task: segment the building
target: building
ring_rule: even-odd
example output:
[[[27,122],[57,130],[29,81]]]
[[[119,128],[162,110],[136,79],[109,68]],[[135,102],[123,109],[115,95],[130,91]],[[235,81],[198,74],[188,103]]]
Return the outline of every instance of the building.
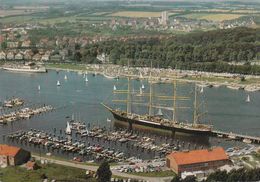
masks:
[[[6,60],[6,56],[5,52],[1,51],[0,54],[0,60]]]
[[[0,166],[13,166],[20,165],[27,162],[30,158],[31,156],[30,152],[29,152],[17,147],[5,145],[0,144]]]
[[[28,161],[26,164],[27,171],[28,170],[35,170],[39,168],[39,167],[35,161]]]
[[[173,152],[166,157],[166,165],[179,175],[183,172],[206,171],[205,170],[215,169],[230,163],[227,155],[222,147],[216,147],[216,148],[200,150],[187,151],[177,152]]]
[[[161,24],[163,25],[167,25],[169,17],[168,16],[168,12],[167,11],[163,11],[161,14]]]

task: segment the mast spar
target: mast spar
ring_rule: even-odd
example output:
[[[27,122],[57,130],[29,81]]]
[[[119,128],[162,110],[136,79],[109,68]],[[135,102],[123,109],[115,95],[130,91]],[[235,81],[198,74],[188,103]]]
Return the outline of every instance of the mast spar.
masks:
[[[176,80],[174,80],[173,87],[173,95],[174,93],[173,98],[173,114],[172,112],[173,116],[172,114],[172,119],[175,123],[176,121],[176,93],[177,87],[176,89],[177,84]]]
[[[152,66],[152,60],[151,63],[150,74],[149,78],[150,82],[149,81],[150,86],[149,90],[150,88],[149,99],[149,116],[152,116],[152,101],[153,103],[152,98],[152,93],[153,95],[152,90],[152,82],[151,78]]]
[[[131,92],[130,94],[131,90],[131,87],[129,73],[129,58],[128,60],[128,75],[127,73],[128,82],[127,97],[127,114],[128,116],[131,112]]]
[[[196,125],[197,125],[197,118],[198,120],[197,115],[197,86],[195,83],[195,86],[194,93],[195,91],[194,95],[195,93],[194,100],[194,107],[193,120],[193,124]]]

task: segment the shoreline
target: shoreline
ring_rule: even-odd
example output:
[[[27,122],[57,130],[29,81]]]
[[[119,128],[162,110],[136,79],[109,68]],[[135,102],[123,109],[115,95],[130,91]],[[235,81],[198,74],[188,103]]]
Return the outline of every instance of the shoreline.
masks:
[[[133,79],[142,80],[148,80],[153,83],[160,83],[162,84],[167,83],[171,83],[175,80],[182,82],[193,83],[197,83],[201,87],[216,87],[225,86],[230,89],[237,90],[244,90],[250,92],[260,91],[260,76],[252,75],[243,75],[227,73],[220,73],[200,72],[188,70],[161,69],[157,68],[153,68],[151,69],[146,67],[142,68],[136,67],[131,67],[127,71],[127,67],[116,65],[108,64],[104,65],[98,64],[65,64],[47,64],[46,69],[54,70],[59,71],[71,71],[81,73],[87,72],[93,74],[99,74],[104,75],[104,73],[112,73],[113,76],[117,76],[120,78],[124,78],[129,76]],[[245,81],[242,81],[242,77],[244,77]],[[150,69],[152,73],[150,78]],[[130,72],[129,74],[126,72]]]

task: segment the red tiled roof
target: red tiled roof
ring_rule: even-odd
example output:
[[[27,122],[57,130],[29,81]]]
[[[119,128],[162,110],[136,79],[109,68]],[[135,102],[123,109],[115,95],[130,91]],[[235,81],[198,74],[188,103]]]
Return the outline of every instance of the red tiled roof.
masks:
[[[176,161],[177,165],[181,165],[190,164],[207,162],[212,161],[224,160],[228,160],[228,156],[226,155],[225,150],[221,147],[217,147],[209,150],[207,149],[202,150],[198,150],[178,152],[173,152],[166,157],[170,158],[171,160],[173,159]]]
[[[19,152],[21,148],[16,147],[12,146],[4,145],[0,144],[0,155],[13,156],[13,157]]]

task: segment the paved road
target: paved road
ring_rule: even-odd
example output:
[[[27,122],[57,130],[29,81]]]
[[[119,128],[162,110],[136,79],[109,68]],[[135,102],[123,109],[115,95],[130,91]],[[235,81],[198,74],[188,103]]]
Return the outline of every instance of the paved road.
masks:
[[[47,160],[53,163],[66,166],[78,168],[86,170],[96,171],[98,168],[98,166],[94,166],[88,165],[72,162],[60,160],[47,158],[48,157],[42,157],[35,155],[31,155],[37,160]],[[167,182],[171,180],[173,178],[171,177],[146,177],[133,175],[125,173],[118,172],[117,170],[112,170],[113,175],[116,175],[121,177],[130,178],[132,179],[143,180],[151,182]]]

